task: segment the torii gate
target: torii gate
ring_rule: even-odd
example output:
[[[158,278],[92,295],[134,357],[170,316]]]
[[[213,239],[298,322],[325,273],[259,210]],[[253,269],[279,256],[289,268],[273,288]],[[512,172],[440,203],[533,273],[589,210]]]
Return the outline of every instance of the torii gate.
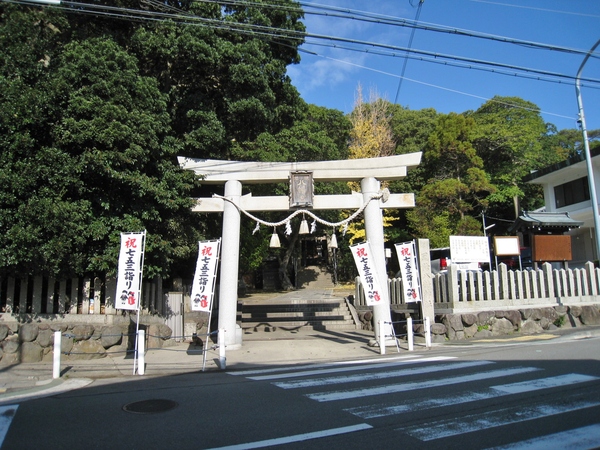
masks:
[[[370,244],[375,270],[380,280],[387,280],[382,213],[383,208],[410,208],[415,206],[414,194],[392,194],[380,192],[380,182],[405,178],[408,169],[420,165],[422,152],[377,158],[306,162],[247,162],[201,159],[178,157],[179,164],[183,169],[192,170],[202,178],[202,184],[225,184],[224,197],[199,198],[193,212],[223,212],[220,281],[220,301],[218,321],[219,329],[225,329],[225,344],[228,350],[240,349],[242,342],[241,331],[236,333],[237,296],[239,263],[240,220],[242,211],[278,211],[294,209],[288,196],[268,196],[254,197],[250,194],[242,196],[242,182],[249,184],[279,183],[289,181],[292,173],[311,173],[313,181],[360,181],[362,192],[345,195],[314,195],[309,208],[315,210],[363,208],[366,236]],[[373,307],[374,323],[391,322],[390,300],[387,289],[383,289],[381,303]],[[384,334],[391,335],[390,325]]]

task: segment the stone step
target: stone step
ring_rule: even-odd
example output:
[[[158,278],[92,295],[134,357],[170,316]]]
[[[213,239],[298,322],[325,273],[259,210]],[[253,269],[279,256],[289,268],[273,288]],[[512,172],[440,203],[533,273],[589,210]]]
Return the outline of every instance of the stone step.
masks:
[[[349,311],[347,307],[323,308],[314,307],[308,308],[292,308],[270,307],[259,307],[253,307],[251,308],[245,307],[240,310],[244,314],[264,314],[268,313],[287,314],[293,315],[298,314],[317,314],[321,315],[328,314],[336,315],[343,314],[347,314]]]
[[[289,331],[301,328],[304,329],[329,330],[355,330],[360,328],[352,321],[345,322],[336,320],[334,321],[325,320],[327,321],[293,321],[271,322],[244,322],[240,325],[242,329],[252,331],[274,331],[277,329],[289,330]]]
[[[247,321],[270,320],[279,321],[288,319],[293,320],[352,320],[352,317],[350,313],[346,311],[346,314],[342,313],[334,314],[328,312],[326,313],[320,313],[318,312],[314,313],[296,312],[288,313],[266,312],[258,314],[259,313],[242,313],[242,321]]]
[[[240,308],[243,312],[260,311],[289,312],[317,311],[321,312],[345,310],[347,311],[347,305],[336,303],[335,304],[317,305],[284,305],[280,304],[264,305],[244,305]]]
[[[357,326],[349,309],[344,300],[318,299],[279,299],[275,301],[263,301],[241,302],[240,309],[238,313],[238,321],[243,329],[250,331],[273,331],[277,329],[292,330],[303,328],[323,330],[356,330]]]

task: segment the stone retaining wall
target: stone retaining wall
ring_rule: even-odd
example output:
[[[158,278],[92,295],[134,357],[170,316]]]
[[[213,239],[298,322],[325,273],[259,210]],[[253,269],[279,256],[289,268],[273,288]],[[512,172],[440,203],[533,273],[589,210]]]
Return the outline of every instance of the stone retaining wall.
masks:
[[[570,328],[594,325],[600,325],[600,311],[597,305],[587,306],[561,306],[513,310],[483,311],[478,313],[458,314],[443,314],[436,316],[435,321],[431,326],[432,342],[438,342],[448,340],[458,340],[474,338],[485,338],[495,336],[509,335],[514,333],[533,334],[564,328]],[[423,333],[422,325],[418,325],[415,330],[416,333]]]
[[[532,334],[564,328],[573,328],[587,326],[600,325],[600,305],[568,306],[561,306],[507,310],[483,311],[476,313],[450,314],[438,314],[430,327],[432,342],[443,342],[447,340],[458,340],[508,335],[515,333]],[[406,318],[411,316],[411,312],[403,311],[392,311],[392,317],[397,335],[406,335]],[[372,315],[371,310],[358,310],[359,316],[363,329],[373,330]],[[413,323],[414,334],[424,335],[424,325],[420,323]]]
[[[61,341],[61,352],[66,360],[87,360],[105,357],[110,354],[123,355],[134,348],[135,344],[136,323],[125,316],[111,324],[70,322],[66,320],[62,322],[55,320],[41,320],[22,322],[11,320],[0,322],[0,365],[9,365],[23,363],[39,362],[45,360],[51,360],[54,343],[54,333],[59,330],[62,334]],[[171,343],[172,332],[169,327],[156,321],[150,317],[145,320],[140,319],[140,329],[145,329],[147,339],[146,348],[160,348]]]

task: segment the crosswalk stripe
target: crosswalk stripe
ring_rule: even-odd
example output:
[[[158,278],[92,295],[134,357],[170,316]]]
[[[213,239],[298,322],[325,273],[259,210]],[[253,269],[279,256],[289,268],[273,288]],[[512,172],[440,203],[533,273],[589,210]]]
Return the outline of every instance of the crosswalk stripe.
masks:
[[[553,377],[520,382],[496,386],[492,386],[493,389],[511,394],[527,392],[534,390],[573,384],[589,381],[597,380],[598,377],[580,374],[571,373]]]
[[[361,388],[312,394],[307,394],[308,397],[317,401],[322,402],[341,400],[360,397],[380,395],[434,387],[445,386],[513,375],[542,370],[542,369],[531,367],[515,367],[515,368],[495,370],[491,371],[453,377],[448,377],[440,379],[427,381],[420,381],[397,384],[391,384],[382,386],[366,388]]]
[[[380,363],[367,365],[347,367],[338,367],[334,368],[302,371],[296,371],[288,373],[269,375],[248,377],[249,379],[257,381],[272,380],[290,378],[294,378],[311,376],[352,371],[378,369],[390,367],[397,367],[398,365],[411,364],[422,362],[427,362],[428,358],[421,358],[423,359],[399,361],[391,363]],[[434,357],[428,360],[431,361],[440,361],[454,359],[454,357]]]
[[[441,371],[456,370],[460,369],[480,366],[494,363],[490,361],[470,361],[464,362],[446,364],[442,364],[406,369],[398,369],[391,371],[376,372],[365,374],[358,374],[345,376],[316,378],[305,380],[300,380],[272,383],[283,389],[289,389],[356,382],[406,376],[417,375],[425,373],[432,373]],[[430,358],[423,358],[419,360],[415,360],[399,362],[395,364],[396,367],[401,364],[412,364],[416,363],[440,361],[439,357],[434,357]]]
[[[16,414],[19,405],[7,405],[3,406],[0,406],[0,446],[1,448],[5,437],[8,432],[12,420]]]
[[[430,441],[434,440],[510,424],[542,418],[587,408],[595,407],[600,405],[600,401],[580,400],[579,395],[573,395],[572,398],[563,398],[550,402],[520,407],[516,415],[514,408],[505,408],[487,412],[464,416],[457,419],[451,419],[425,423],[421,425],[396,429],[422,441]]]
[[[577,374],[567,374],[563,375],[501,385],[495,386],[477,391],[472,391],[457,395],[447,395],[435,398],[407,400],[401,403],[383,406],[379,404],[350,408],[346,408],[345,411],[364,419],[368,419],[434,408],[460,404],[504,396],[517,393],[521,393],[556,387],[576,384],[589,381],[597,380],[597,377]]]
[[[600,424],[596,424],[575,429],[535,438],[520,442],[503,446],[494,447],[487,450],[546,450],[550,448],[558,448],[562,450],[586,450],[597,449],[600,443]]]
[[[239,371],[226,372],[230,375],[235,376],[244,376],[260,374],[264,374],[289,371],[292,369],[296,372],[301,370],[310,369],[329,368],[339,366],[353,366],[372,363],[373,364],[379,364],[378,367],[387,364],[391,361],[419,358],[422,355],[414,354],[412,355],[408,355],[393,357],[363,360],[341,361],[329,362],[325,364],[310,364],[298,366],[283,366],[264,369],[251,369]],[[447,357],[451,359],[455,357]]]

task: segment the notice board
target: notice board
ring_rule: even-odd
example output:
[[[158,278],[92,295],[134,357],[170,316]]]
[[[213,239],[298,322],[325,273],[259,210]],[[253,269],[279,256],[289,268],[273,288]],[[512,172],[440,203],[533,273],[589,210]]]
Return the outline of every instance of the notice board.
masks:
[[[571,235],[533,235],[532,256],[533,261],[540,262],[563,261],[568,261],[572,260]]]
[[[520,255],[520,245],[518,236],[494,236],[495,256],[516,256]]]

